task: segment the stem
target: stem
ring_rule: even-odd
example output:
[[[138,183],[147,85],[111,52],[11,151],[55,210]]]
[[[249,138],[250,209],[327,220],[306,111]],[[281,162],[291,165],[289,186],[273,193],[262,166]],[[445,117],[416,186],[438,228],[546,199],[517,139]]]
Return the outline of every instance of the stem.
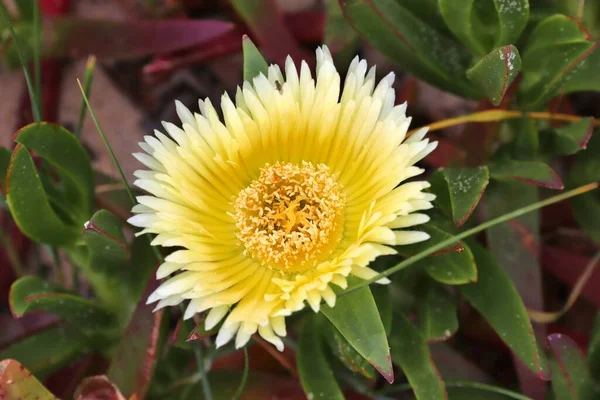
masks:
[[[13,271],[18,278],[19,278],[25,275],[24,269],[21,263],[20,258],[15,249],[15,248],[11,242],[10,237],[6,235],[4,231],[0,229],[0,240],[6,252],[10,262],[13,268]]]
[[[486,110],[466,115],[438,121],[426,126],[430,132],[443,129],[454,126],[467,123],[478,123],[493,122],[505,120],[521,118],[525,116],[532,119],[549,120],[572,122],[580,121],[583,117],[567,114],[540,112],[525,112],[514,110]],[[421,128],[411,130],[407,133],[407,137],[411,136]],[[594,126],[600,126],[600,121],[595,121]]]
[[[204,369],[204,361],[202,345],[201,343],[197,343],[194,347],[194,351],[198,365],[198,372],[200,376],[200,381],[201,381],[204,398],[206,400],[213,400],[212,394],[209,381],[205,370]]]
[[[30,99],[32,103],[37,100],[37,108],[41,118],[43,114],[41,79],[42,79],[41,72],[41,21],[39,4],[39,0],[33,0],[34,4],[33,9],[33,36],[32,51],[34,71],[35,97]]]
[[[74,133],[77,137],[81,137],[81,135],[86,114],[86,104],[85,98],[89,98],[94,73],[95,69],[96,60],[95,56],[89,56],[86,65],[84,76],[83,90],[85,97],[82,101],[78,122],[77,126]]]
[[[247,383],[248,374],[249,370],[249,360],[247,348],[245,345],[243,348],[245,358],[244,367],[242,378],[242,379],[239,386],[232,398],[232,400],[239,400],[244,391]]]
[[[545,200],[534,203],[485,222],[475,227],[462,232],[450,238],[438,243],[390,268],[380,273],[369,280],[363,281],[359,284],[340,293],[338,297],[344,296],[349,294],[373,283],[381,279],[389,276],[415,263],[436,252],[444,249],[457,243],[461,240],[499,224],[544,207],[595,189],[598,187],[598,183],[591,183],[549,198]]]

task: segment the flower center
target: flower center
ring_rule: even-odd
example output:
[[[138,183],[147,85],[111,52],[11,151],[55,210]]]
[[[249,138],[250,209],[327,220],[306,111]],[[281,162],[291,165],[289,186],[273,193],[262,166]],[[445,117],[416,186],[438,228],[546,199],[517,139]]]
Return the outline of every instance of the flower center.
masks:
[[[237,237],[245,247],[247,254],[256,259],[269,268],[288,273],[299,272],[313,268],[316,264],[333,251],[341,239],[343,223],[343,212],[345,201],[340,185],[324,164],[313,165],[310,161],[297,164],[279,162],[273,165],[267,164],[261,169],[259,177],[239,193],[233,203],[236,226],[238,230]]]

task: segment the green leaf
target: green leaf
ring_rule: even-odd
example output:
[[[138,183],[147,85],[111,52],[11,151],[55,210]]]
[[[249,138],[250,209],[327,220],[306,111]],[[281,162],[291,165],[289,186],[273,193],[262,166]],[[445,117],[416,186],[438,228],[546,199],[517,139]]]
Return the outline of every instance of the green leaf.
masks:
[[[552,371],[552,389],[556,400],[568,400],[572,399],[589,400],[596,399],[600,394],[600,387],[593,380],[585,361],[585,358],[575,342],[565,335],[559,334],[553,334],[548,337],[548,342],[553,356],[550,360]]]
[[[436,195],[435,203],[435,207],[448,218],[452,219],[453,216],[451,202],[449,191],[448,184],[444,176],[442,167],[433,173],[430,177],[428,181],[431,185],[429,191]]]
[[[529,184],[552,189],[562,190],[564,186],[560,178],[556,172],[546,164],[538,161],[527,161],[503,160],[489,164],[490,175],[493,179],[502,180],[515,180],[524,182]]]
[[[477,267],[470,249],[463,242],[459,242],[457,245],[453,246],[415,263],[416,268],[424,268],[427,273],[434,279],[440,282],[453,285],[459,285],[477,281]],[[423,231],[430,235],[429,239],[423,242],[406,246],[399,246],[395,248],[402,256],[409,257],[423,251],[433,245],[448,239],[452,237],[452,235],[429,223],[419,226],[419,230]]]
[[[587,147],[588,142],[591,138],[594,128],[594,118],[588,116],[580,121],[569,124],[559,128],[554,128],[544,133],[543,139],[546,139],[544,145],[546,153],[553,155],[569,155],[574,154]]]
[[[512,123],[514,133],[513,152],[515,159],[520,160],[534,160],[537,156],[540,146],[539,133],[533,120],[529,118],[522,118]]]
[[[418,304],[418,308],[419,325],[422,336],[428,341],[444,341],[451,337],[458,329],[458,325],[456,301],[443,286],[431,280],[427,280],[427,282],[421,293],[421,298]]]
[[[600,60],[600,53],[597,49],[598,43],[591,42],[591,37],[580,22],[573,18],[560,14],[556,14],[545,19],[538,24],[530,35],[525,49],[522,53],[523,78],[519,88],[519,100],[521,104],[530,108],[540,108],[552,98],[560,94],[562,95],[581,90],[592,90],[600,88],[600,81],[596,73]]]
[[[129,250],[122,229],[122,225],[118,217],[106,210],[100,210],[94,214],[90,220],[85,224],[83,236],[89,252],[91,268],[108,273],[114,272],[126,264],[129,258]]]
[[[73,326],[54,326],[32,336],[30,336],[0,351],[0,359],[5,359],[9,358],[18,360],[21,363],[38,377],[42,378],[59,369],[71,363],[83,354],[87,349],[87,341]]]
[[[94,178],[90,159],[85,149],[74,135],[59,125],[42,122],[31,124],[23,128],[16,133],[14,140],[37,154],[55,168],[59,176],[63,178],[61,183],[65,186],[66,197],[78,213],[81,222],[85,221],[91,213],[94,200]]]
[[[17,145],[12,156],[7,179],[7,201],[13,217],[22,232],[35,241],[56,246],[69,246],[78,240],[81,234],[81,226],[70,225],[61,220],[51,206],[41,181],[40,176],[27,149],[21,145]]]
[[[347,0],[341,3],[345,17],[349,22],[363,37],[380,51],[403,68],[418,77],[443,89],[471,98],[480,98],[480,92],[467,79],[464,73],[471,61],[471,56],[465,48],[455,41],[449,38],[428,24],[428,20],[422,19],[413,13],[410,8],[401,2],[390,0]]]
[[[539,376],[549,376],[548,362],[539,348],[525,307],[513,283],[505,272],[496,262],[489,252],[474,241],[470,241],[469,244],[477,262],[479,273],[479,279],[477,283],[458,286],[460,292],[482,315],[519,359],[531,370]]]
[[[489,172],[487,167],[483,166],[475,168],[451,168],[443,169],[442,173],[446,182],[447,182],[452,210],[452,215],[456,226],[462,226],[473,212],[480,200],[489,182]]]
[[[577,154],[576,160],[569,174],[568,181],[568,186],[573,187],[592,182],[600,181],[600,155],[600,135],[597,134],[592,136],[586,150]],[[600,243],[600,200],[597,193],[586,193],[571,200],[572,209],[576,219],[583,230],[595,241]]]
[[[338,298],[335,307],[331,308],[326,305],[321,308],[322,312],[359,354],[370,362],[389,383],[393,382],[394,376],[390,356],[386,332],[373,297],[368,287],[364,287],[354,292]]]
[[[116,326],[116,320],[115,315],[101,306],[89,300],[83,298],[51,283],[35,276],[26,276],[14,282],[10,290],[10,304],[12,315],[18,318],[29,312],[41,310],[58,316],[80,329],[85,331],[94,330],[101,330],[108,331]]]
[[[385,330],[388,335],[391,332],[392,316],[393,307],[391,295],[390,294],[388,285],[374,285],[370,288],[382,321]]]
[[[262,74],[267,76],[268,72],[268,65],[264,58],[252,41],[248,36],[244,36],[242,42],[244,63],[243,68],[243,77],[245,81],[252,82],[254,78]]]
[[[476,382],[468,381],[470,382],[446,382],[449,400],[520,400],[532,400],[531,398],[509,390],[499,387]]]
[[[490,99],[495,106],[499,105],[509,87],[521,70],[521,59],[518,50],[512,45],[508,45],[494,50],[485,56],[466,72],[467,77],[478,87],[484,95]]]
[[[444,383],[431,359],[431,355],[428,348],[425,338],[421,335],[418,329],[409,321],[403,313],[398,313],[394,316],[392,332],[390,340],[393,362],[400,366],[406,376],[411,387],[417,399],[421,400],[436,399],[443,399],[447,398]]]
[[[359,354],[332,324],[328,323],[322,325],[324,339],[332,353],[340,362],[352,372],[360,374],[370,380],[376,380],[376,373],[374,367],[363,357]]]
[[[0,361],[0,399],[31,400],[59,400],[35,378],[32,373],[16,360],[10,359]]]
[[[322,319],[317,315],[314,315],[306,317],[304,323],[298,344],[297,359],[298,372],[302,386],[308,398],[317,399],[338,399],[343,400],[344,396],[337,382],[330,365],[329,365],[325,355],[321,333]]]
[[[508,2],[503,0],[486,1],[464,0],[459,2],[452,0],[439,0],[439,5],[442,16],[450,29],[459,40],[476,54],[482,56],[489,52],[493,48],[515,43],[520,36],[527,23],[529,15],[529,0],[517,0]]]

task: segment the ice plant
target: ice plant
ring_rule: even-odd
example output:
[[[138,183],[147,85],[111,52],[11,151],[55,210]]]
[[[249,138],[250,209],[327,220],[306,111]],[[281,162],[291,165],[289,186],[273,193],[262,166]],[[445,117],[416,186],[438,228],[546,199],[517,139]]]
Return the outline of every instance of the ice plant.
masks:
[[[354,59],[342,86],[328,49],[323,47],[317,50],[316,82],[312,77],[307,64],[303,62],[299,74],[291,58],[286,61],[284,76],[276,64],[269,67],[268,76],[260,75],[237,90],[235,104],[226,93],[222,98],[223,122],[209,100],[199,102],[200,113],[192,113],[178,101],[176,107],[183,126],[163,123],[171,138],[157,131],[140,145],[145,152],[134,156],[150,169],[137,171],[135,184],[152,195],[138,196],[130,223],[156,235],[153,245],[177,248],[158,269],[157,277],[162,279],[174,273],[149,297],[148,302],[158,302],[157,309],[189,300],[184,319],[210,309],[205,319],[206,329],[212,329],[225,317],[216,339],[217,347],[235,338],[235,346],[242,347],[256,331],[280,350],[284,347],[280,337],[286,335],[285,317],[308,305],[317,313],[322,300],[333,308],[336,300],[333,284],[346,289],[349,274],[366,280],[377,274],[367,265],[378,256],[396,253],[393,247],[427,240],[428,234],[408,228],[428,221],[428,216],[417,211],[429,209],[434,196],[422,191],[430,185],[423,181],[403,182],[420,174],[423,170],[413,165],[437,147],[425,138],[426,128],[407,138],[406,133],[411,119],[405,115],[406,104],[394,106],[393,73],[376,84],[374,67],[368,71],[365,60]]]

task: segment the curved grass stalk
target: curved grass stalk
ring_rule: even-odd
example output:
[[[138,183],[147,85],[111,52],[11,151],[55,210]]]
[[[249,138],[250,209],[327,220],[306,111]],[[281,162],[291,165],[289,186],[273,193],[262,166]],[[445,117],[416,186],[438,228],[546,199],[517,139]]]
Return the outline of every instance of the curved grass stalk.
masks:
[[[363,281],[359,284],[340,293],[338,297],[346,295],[378,281],[391,275],[415,263],[436,252],[447,248],[457,243],[461,240],[499,224],[544,207],[564,200],[593,190],[598,187],[598,183],[590,183],[541,201],[536,202],[488,221],[482,223],[475,227],[462,232],[432,246],[388,269],[368,280]]]

